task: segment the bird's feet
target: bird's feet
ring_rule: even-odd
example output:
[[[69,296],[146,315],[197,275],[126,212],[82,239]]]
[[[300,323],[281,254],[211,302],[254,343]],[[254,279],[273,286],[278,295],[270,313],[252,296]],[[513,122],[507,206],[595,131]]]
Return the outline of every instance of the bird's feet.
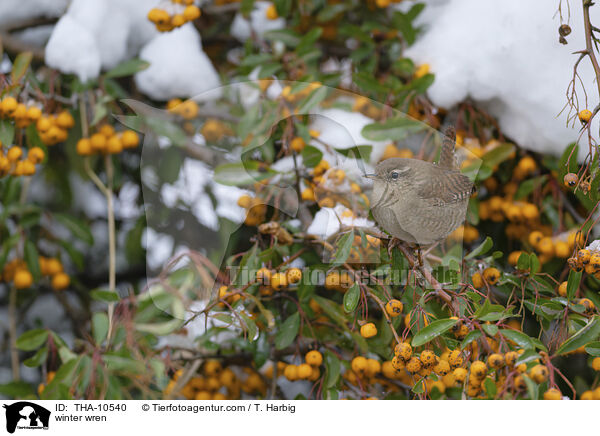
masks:
[[[392,256],[392,250],[396,247],[403,243],[402,242],[400,239],[393,237],[389,240],[387,249],[389,258],[391,262]]]

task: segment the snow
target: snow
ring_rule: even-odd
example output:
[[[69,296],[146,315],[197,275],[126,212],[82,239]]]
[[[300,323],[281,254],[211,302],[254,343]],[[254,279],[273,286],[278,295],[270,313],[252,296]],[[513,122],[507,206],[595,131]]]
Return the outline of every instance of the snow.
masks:
[[[180,28],[157,36],[140,51],[140,58],[150,63],[150,67],[136,74],[135,78],[136,84],[140,90],[155,100],[166,100],[177,97],[194,97],[197,101],[212,100],[220,97],[222,93],[220,79],[213,65],[202,49],[200,37],[192,24],[188,23]]]
[[[69,0],[2,0],[0,3],[0,27],[3,27],[7,24],[13,24],[20,21],[41,17],[58,17],[62,14],[69,4]]]
[[[600,239],[599,239],[592,241],[586,248],[592,252],[600,252]]]
[[[319,236],[325,240],[336,233],[340,230],[340,223],[345,226],[352,226],[362,228],[375,228],[375,223],[365,218],[355,217],[342,217],[343,212],[349,209],[341,205],[336,205],[334,208],[322,207],[316,214],[311,224],[307,230],[307,234]]]
[[[333,147],[340,149],[345,149],[354,147],[360,145],[370,145],[374,147],[371,154],[371,161],[376,162],[383,153],[388,142],[367,140],[361,133],[363,127],[374,122],[374,120],[358,112],[351,112],[341,109],[333,108],[335,109],[324,109],[316,110],[314,120],[309,127],[320,132],[318,139],[323,142]],[[318,143],[313,143],[312,145],[319,147]]]
[[[64,73],[69,73],[76,74],[81,82],[86,82],[97,77],[100,72],[101,64],[100,55],[95,43],[93,36],[82,26],[68,15],[64,15],[58,22],[46,46],[45,57],[46,64],[51,67],[59,70]]]
[[[271,4],[271,2],[263,1],[256,1],[254,4],[254,9],[250,14],[250,20],[246,19],[242,14],[238,12],[235,17],[231,26],[231,35],[243,42],[250,38],[253,30],[259,37],[268,31],[281,29],[285,27],[285,20],[282,18],[278,18],[274,20],[269,20],[266,16],[266,10]]]
[[[565,92],[573,73],[573,65],[577,58],[573,52],[584,48],[581,2],[570,2],[572,33],[567,36],[568,46],[558,43],[558,29],[560,21],[556,2],[524,2],[520,0],[507,0],[500,2],[489,0],[437,0],[427,6],[419,20],[427,29],[406,54],[418,64],[428,63],[437,78],[427,93],[435,104],[448,109],[469,97],[479,103],[498,119],[503,132],[523,147],[536,151],[560,154],[569,143],[577,139],[579,126],[578,120],[573,127],[566,127],[566,114],[559,114],[566,102]],[[590,64],[586,58],[580,65],[580,73],[588,91],[588,108],[594,108],[599,102]],[[597,8],[591,8],[592,23],[600,18]],[[579,89],[580,110],[585,108],[583,92]]]

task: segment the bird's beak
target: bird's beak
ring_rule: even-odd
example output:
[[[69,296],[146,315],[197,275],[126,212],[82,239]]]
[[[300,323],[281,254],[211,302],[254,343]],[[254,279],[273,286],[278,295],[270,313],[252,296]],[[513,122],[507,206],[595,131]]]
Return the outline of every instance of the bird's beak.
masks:
[[[371,174],[364,174],[363,177],[367,178],[372,179],[376,178],[377,175],[373,173],[369,173]]]

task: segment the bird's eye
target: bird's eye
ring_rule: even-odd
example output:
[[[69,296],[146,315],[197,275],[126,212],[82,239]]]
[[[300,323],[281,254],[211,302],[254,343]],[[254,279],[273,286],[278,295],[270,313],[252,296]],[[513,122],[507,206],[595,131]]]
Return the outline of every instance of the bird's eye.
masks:
[[[393,180],[397,180],[399,176],[399,173],[396,171],[392,171],[391,176],[391,177]]]

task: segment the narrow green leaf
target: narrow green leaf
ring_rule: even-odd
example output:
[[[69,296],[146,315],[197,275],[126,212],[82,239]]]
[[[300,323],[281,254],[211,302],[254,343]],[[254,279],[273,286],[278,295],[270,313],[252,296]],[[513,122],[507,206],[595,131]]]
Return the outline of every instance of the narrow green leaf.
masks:
[[[424,130],[428,127],[423,123],[409,118],[399,117],[395,117],[379,123],[367,124],[362,130],[362,135],[369,140],[380,141],[391,140],[395,141],[405,139],[410,135]]]
[[[13,141],[14,137],[15,130],[14,125],[10,120],[6,119],[0,119],[0,144],[6,148],[11,146]]]
[[[589,343],[597,341],[600,334],[600,317],[597,315],[592,317],[587,324],[567,340],[557,349],[556,354],[565,354]]]
[[[106,339],[108,331],[109,326],[109,322],[107,314],[103,312],[98,312],[93,314],[92,319],[92,330],[95,343],[99,346]]]
[[[325,373],[324,384],[326,388],[330,388],[334,387],[337,383],[339,379],[341,371],[341,363],[337,356],[328,350],[324,352]]]
[[[31,240],[26,240],[24,248],[24,258],[28,269],[31,273],[35,281],[39,280],[41,276],[41,272],[39,262],[39,255],[37,249],[35,245]]]
[[[600,357],[600,341],[594,341],[585,346],[585,350],[589,355]]]
[[[514,153],[515,149],[514,144],[507,143],[503,143],[484,154],[481,159],[485,165],[491,168],[501,163],[510,158],[510,156]]]
[[[355,282],[346,292],[344,295],[343,302],[345,312],[350,313],[354,312],[358,304],[360,296],[360,289],[359,284]]]
[[[32,52],[26,51],[28,52],[23,52],[18,55],[15,60],[13,66],[11,73],[12,82],[17,83],[25,74],[32,60],[33,56]]]
[[[240,315],[244,321],[245,327],[246,332],[247,330],[247,335],[248,339],[250,342],[254,342],[258,337],[258,327],[257,327],[255,322],[245,313],[240,311]]]
[[[27,359],[23,362],[25,366],[30,367],[37,367],[43,364],[46,360],[48,352],[48,348],[46,347],[42,347],[31,357]]]
[[[533,349],[534,345],[530,337],[527,335],[519,331],[507,329],[502,329],[498,332],[502,335],[509,340],[513,341],[521,347],[525,349]]]
[[[452,319],[448,318],[434,321],[426,327],[422,329],[413,337],[412,342],[412,347],[417,347],[427,343],[434,339],[454,326],[459,321],[456,319]]]
[[[483,242],[464,258],[467,259],[471,259],[484,254],[488,252],[493,246],[493,242],[492,238],[488,236]]]
[[[119,295],[115,292],[107,290],[98,289],[90,291],[90,296],[95,300],[105,302],[107,303],[118,302],[120,299]]]
[[[16,347],[21,350],[28,351],[32,351],[38,348],[45,343],[48,337],[48,330],[44,329],[33,329],[35,330],[30,330],[24,333],[17,339],[16,343]]]
[[[345,263],[350,253],[353,244],[354,238],[354,232],[351,231],[344,234],[339,240],[337,245],[337,249],[333,259],[333,265],[339,265]]]
[[[114,78],[132,75],[149,67],[150,63],[139,59],[131,59],[121,63],[112,69],[105,73],[104,78]]]
[[[301,154],[303,163],[306,167],[310,168],[314,168],[323,158],[323,154],[318,148],[308,145],[302,150]]]
[[[214,176],[214,181],[224,185],[234,186],[249,185],[254,183],[271,177],[279,173],[269,168],[265,168],[264,165],[259,165],[259,162],[251,161],[240,163],[229,163],[220,165],[215,169]]]
[[[63,213],[54,213],[53,216],[55,220],[64,226],[77,238],[89,245],[93,245],[94,239],[90,229],[88,225],[83,221],[74,217],[71,215]]]
[[[568,275],[567,292],[567,298],[570,302],[575,295],[579,287],[582,276],[582,272],[577,272],[570,270]]]
[[[276,349],[280,350],[292,344],[296,337],[298,333],[300,325],[300,316],[299,312],[295,312],[294,314],[290,316],[282,323],[280,328],[277,334],[275,339],[275,343]]]
[[[481,331],[477,330],[472,330],[467,334],[463,340],[460,345],[460,348],[463,349],[472,342],[482,336],[482,335]]]

